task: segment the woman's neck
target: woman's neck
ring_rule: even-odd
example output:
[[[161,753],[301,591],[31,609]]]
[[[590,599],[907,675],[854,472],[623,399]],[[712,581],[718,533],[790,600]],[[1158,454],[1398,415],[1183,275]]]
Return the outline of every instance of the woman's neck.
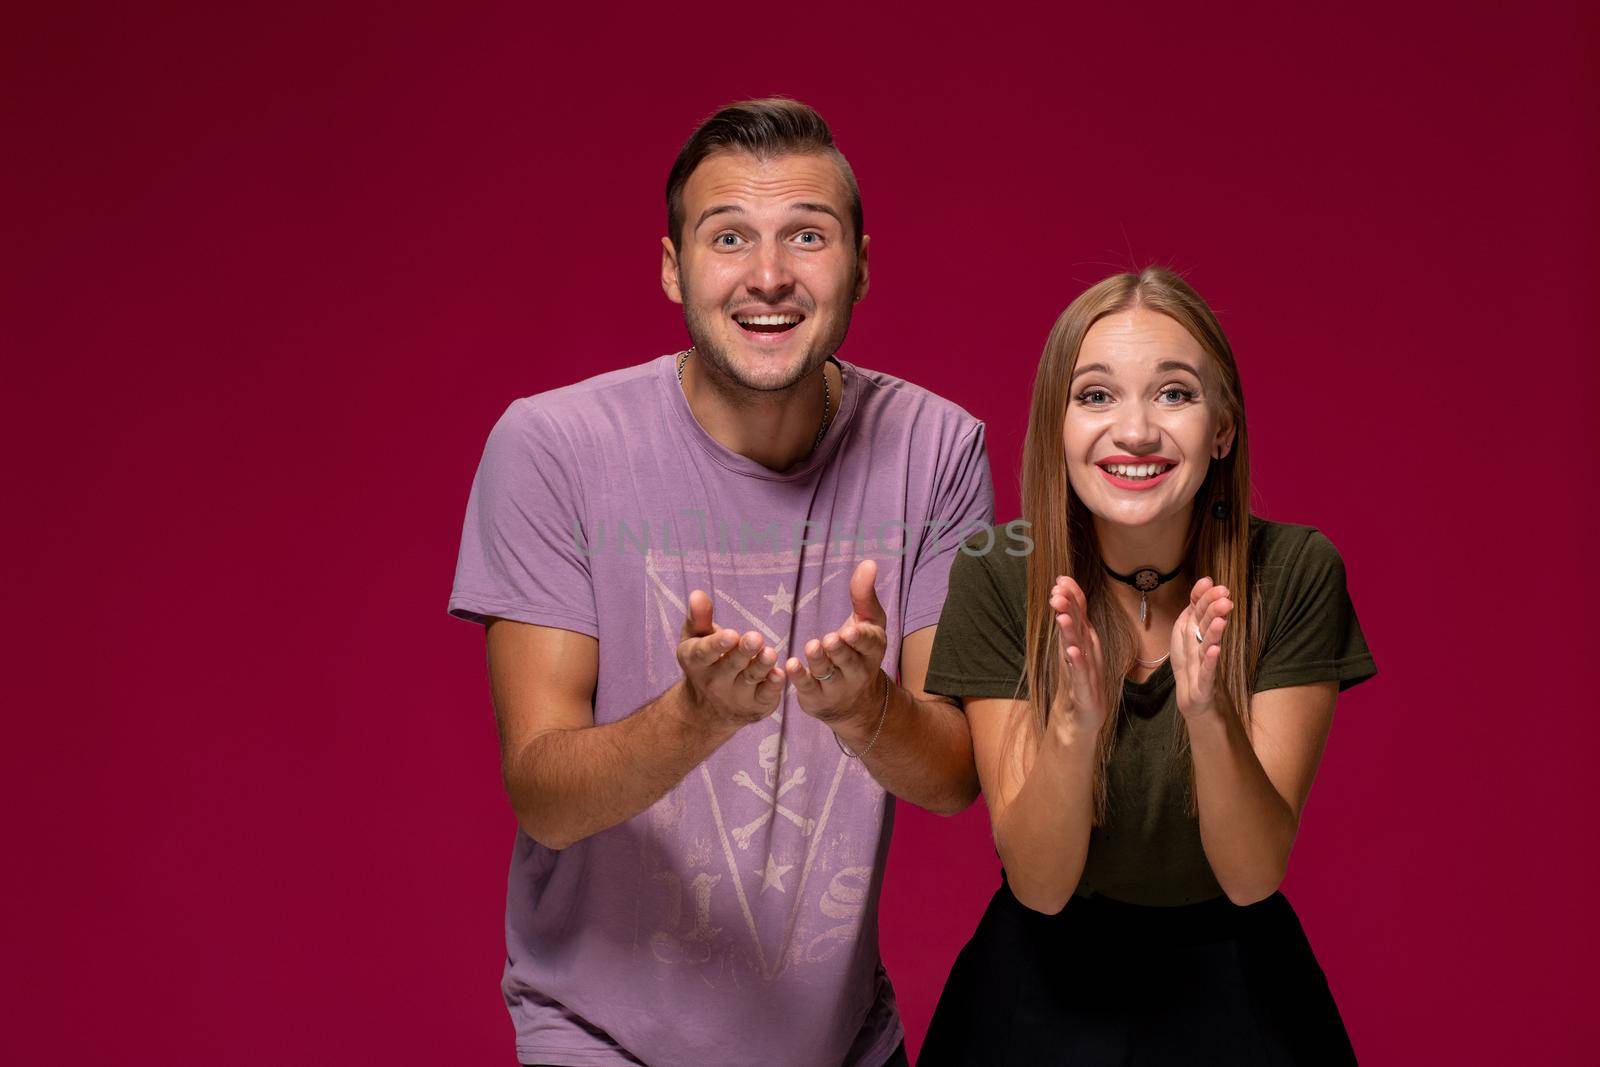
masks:
[[[1165,575],[1183,565],[1192,508],[1156,523],[1135,526],[1119,525],[1094,517],[1097,544],[1103,564],[1120,575],[1129,576],[1138,569],[1150,567]],[[1106,585],[1110,594],[1132,624],[1137,643],[1136,656],[1153,658],[1166,652],[1172,625],[1187,603],[1194,577],[1181,572],[1148,594],[1147,619],[1145,626],[1139,625],[1141,593],[1124,582],[1107,579]],[[1138,678],[1147,677],[1150,671],[1136,669],[1133,673]]]
[[[1178,514],[1164,518],[1154,523],[1131,526],[1112,523],[1097,516],[1093,519],[1097,546],[1103,563],[1119,574],[1127,575],[1140,568],[1152,567],[1164,574],[1179,566],[1183,561],[1193,505]]]

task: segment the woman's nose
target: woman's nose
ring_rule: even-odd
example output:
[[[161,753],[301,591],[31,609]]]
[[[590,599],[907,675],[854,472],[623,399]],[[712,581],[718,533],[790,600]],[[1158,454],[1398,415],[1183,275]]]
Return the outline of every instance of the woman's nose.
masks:
[[[1143,405],[1135,403],[1123,406],[1112,433],[1117,446],[1127,452],[1135,455],[1152,450],[1159,441],[1159,431]]]

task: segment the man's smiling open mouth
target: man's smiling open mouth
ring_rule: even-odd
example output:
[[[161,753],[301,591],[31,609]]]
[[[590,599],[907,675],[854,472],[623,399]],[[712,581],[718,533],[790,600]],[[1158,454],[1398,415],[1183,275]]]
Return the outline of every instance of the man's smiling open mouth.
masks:
[[[735,322],[747,333],[768,335],[785,333],[793,329],[804,319],[804,315],[796,312],[783,312],[781,313],[736,313],[733,317]]]

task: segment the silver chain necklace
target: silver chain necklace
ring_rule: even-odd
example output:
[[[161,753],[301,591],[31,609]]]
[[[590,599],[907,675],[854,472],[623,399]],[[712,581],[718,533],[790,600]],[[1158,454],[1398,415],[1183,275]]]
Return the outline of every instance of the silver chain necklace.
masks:
[[[831,403],[831,394],[825,366],[823,372],[824,394],[824,410],[821,424],[813,441],[810,452],[814,452],[822,440],[830,421]],[[685,365],[690,355],[696,350],[694,345],[683,353],[677,362],[676,373],[677,380],[681,387],[683,383],[683,373]]]

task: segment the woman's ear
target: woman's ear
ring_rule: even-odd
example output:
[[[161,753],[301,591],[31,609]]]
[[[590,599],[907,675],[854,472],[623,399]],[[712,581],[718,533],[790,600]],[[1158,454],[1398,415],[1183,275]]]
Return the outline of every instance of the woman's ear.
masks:
[[[1224,458],[1231,452],[1235,435],[1235,425],[1231,416],[1224,416],[1215,438],[1212,453],[1213,458],[1219,460]]]

